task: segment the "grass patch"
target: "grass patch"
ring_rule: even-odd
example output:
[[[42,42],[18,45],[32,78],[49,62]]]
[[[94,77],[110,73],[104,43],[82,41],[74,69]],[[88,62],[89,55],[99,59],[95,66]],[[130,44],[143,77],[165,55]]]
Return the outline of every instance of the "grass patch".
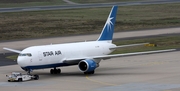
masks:
[[[12,55],[10,56],[5,57],[12,60],[17,60],[18,55]]]
[[[153,47],[141,46],[130,47],[120,48],[114,51],[112,54],[128,53],[133,52],[140,52],[145,51],[160,50],[174,48],[180,48],[180,36],[171,36],[167,37],[163,37],[149,38],[138,39],[124,40],[114,42],[114,44],[119,45],[133,44],[138,43],[145,43],[147,42],[157,44],[157,47]],[[7,58],[14,60],[16,60],[18,55],[14,55],[6,57]]]
[[[140,52],[145,51],[160,50],[167,49],[176,48],[180,48],[180,36],[170,36],[168,37],[163,37],[151,38],[135,39],[129,40],[125,40],[114,42],[116,45],[134,44],[137,43],[146,43],[148,42],[153,44],[157,44],[157,46],[155,47],[149,47],[142,45],[143,46],[138,46],[130,47],[120,48],[114,51],[112,54],[126,53],[133,52]]]
[[[87,3],[104,3],[117,2],[123,2],[136,1],[144,1],[142,0],[70,0],[73,2],[80,3],[84,3],[82,4]]]
[[[11,7],[21,7],[36,6],[40,6],[55,5],[67,5],[67,3],[62,0],[0,0],[0,8]],[[141,0],[69,0],[73,2],[82,4],[83,2],[83,4],[86,3],[105,3],[116,2],[120,2],[135,1],[143,1]]]
[[[78,9],[59,10],[47,11],[41,11],[25,12],[3,13],[0,14],[0,40],[22,39],[27,38],[37,38],[44,37],[59,36],[66,35],[83,34],[96,33],[100,33],[103,27],[108,15],[111,8],[111,7],[107,8],[100,8]],[[177,4],[167,4],[155,5],[135,6],[131,6],[119,7],[117,15],[117,18],[115,27],[115,31],[137,30],[141,29],[156,28],[169,27],[176,26],[180,26],[180,3],[175,3]]]

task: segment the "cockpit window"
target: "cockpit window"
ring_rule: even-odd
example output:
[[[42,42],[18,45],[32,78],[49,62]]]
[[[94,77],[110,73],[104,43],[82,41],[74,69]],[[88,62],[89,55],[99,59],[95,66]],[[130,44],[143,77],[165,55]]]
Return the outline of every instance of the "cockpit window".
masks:
[[[27,56],[31,57],[32,55],[29,53],[27,53]]]
[[[19,56],[27,56],[31,57],[32,56],[31,53],[21,53],[23,54],[19,54]]]

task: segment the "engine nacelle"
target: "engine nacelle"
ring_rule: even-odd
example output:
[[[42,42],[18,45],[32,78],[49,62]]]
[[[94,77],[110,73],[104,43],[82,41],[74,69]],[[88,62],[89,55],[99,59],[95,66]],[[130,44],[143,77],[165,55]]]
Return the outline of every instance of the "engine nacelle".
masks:
[[[95,70],[97,66],[97,63],[91,59],[88,59],[80,61],[78,65],[80,70],[83,72],[90,72]]]

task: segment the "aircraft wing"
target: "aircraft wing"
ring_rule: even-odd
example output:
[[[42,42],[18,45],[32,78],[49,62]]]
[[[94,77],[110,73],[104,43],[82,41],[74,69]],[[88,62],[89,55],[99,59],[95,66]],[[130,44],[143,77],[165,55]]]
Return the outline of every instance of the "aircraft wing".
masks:
[[[110,50],[119,48],[128,47],[136,46],[150,44],[148,43],[140,43],[138,44],[134,44],[124,45],[113,47],[109,48]]]
[[[157,53],[168,52],[177,50],[175,49],[169,49],[167,50],[160,50],[152,51],[138,52],[131,53],[117,54],[110,55],[96,56],[94,57],[95,59],[98,58],[104,59],[109,58],[119,57],[128,56],[136,55],[147,54]]]
[[[131,53],[117,54],[108,55],[94,56],[90,57],[76,58],[71,58],[67,59],[69,58],[65,59],[64,63],[65,62],[73,62],[82,60],[87,59],[93,59],[91,58],[96,59],[106,59],[118,57],[130,56],[135,55],[148,54],[156,53],[169,52],[177,50],[175,49],[168,49],[166,50],[160,50],[152,51],[138,52]]]
[[[17,53],[21,53],[21,51],[9,48],[5,48],[5,47],[2,49],[6,50]]]

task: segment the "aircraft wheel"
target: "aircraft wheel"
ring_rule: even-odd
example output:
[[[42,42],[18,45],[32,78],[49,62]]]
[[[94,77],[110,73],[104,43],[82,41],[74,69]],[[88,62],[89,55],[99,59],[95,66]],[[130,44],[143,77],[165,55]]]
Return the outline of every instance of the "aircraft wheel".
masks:
[[[84,72],[84,74],[94,74],[95,71],[90,71],[92,72]]]
[[[50,72],[52,74],[60,74],[61,73],[61,69],[51,69]]]
[[[94,74],[95,71],[91,71],[90,74]]]
[[[88,74],[88,72],[84,72],[84,74]]]
[[[58,74],[57,69],[52,70],[54,71],[54,74],[57,74],[57,72]]]
[[[61,73],[61,69],[57,69],[57,73],[60,74]]]
[[[20,78],[19,77],[18,82],[22,82],[22,78]]]
[[[39,75],[34,75],[34,80],[38,80],[39,79]]]
[[[54,74],[54,69],[51,69],[50,72],[52,74]]]

